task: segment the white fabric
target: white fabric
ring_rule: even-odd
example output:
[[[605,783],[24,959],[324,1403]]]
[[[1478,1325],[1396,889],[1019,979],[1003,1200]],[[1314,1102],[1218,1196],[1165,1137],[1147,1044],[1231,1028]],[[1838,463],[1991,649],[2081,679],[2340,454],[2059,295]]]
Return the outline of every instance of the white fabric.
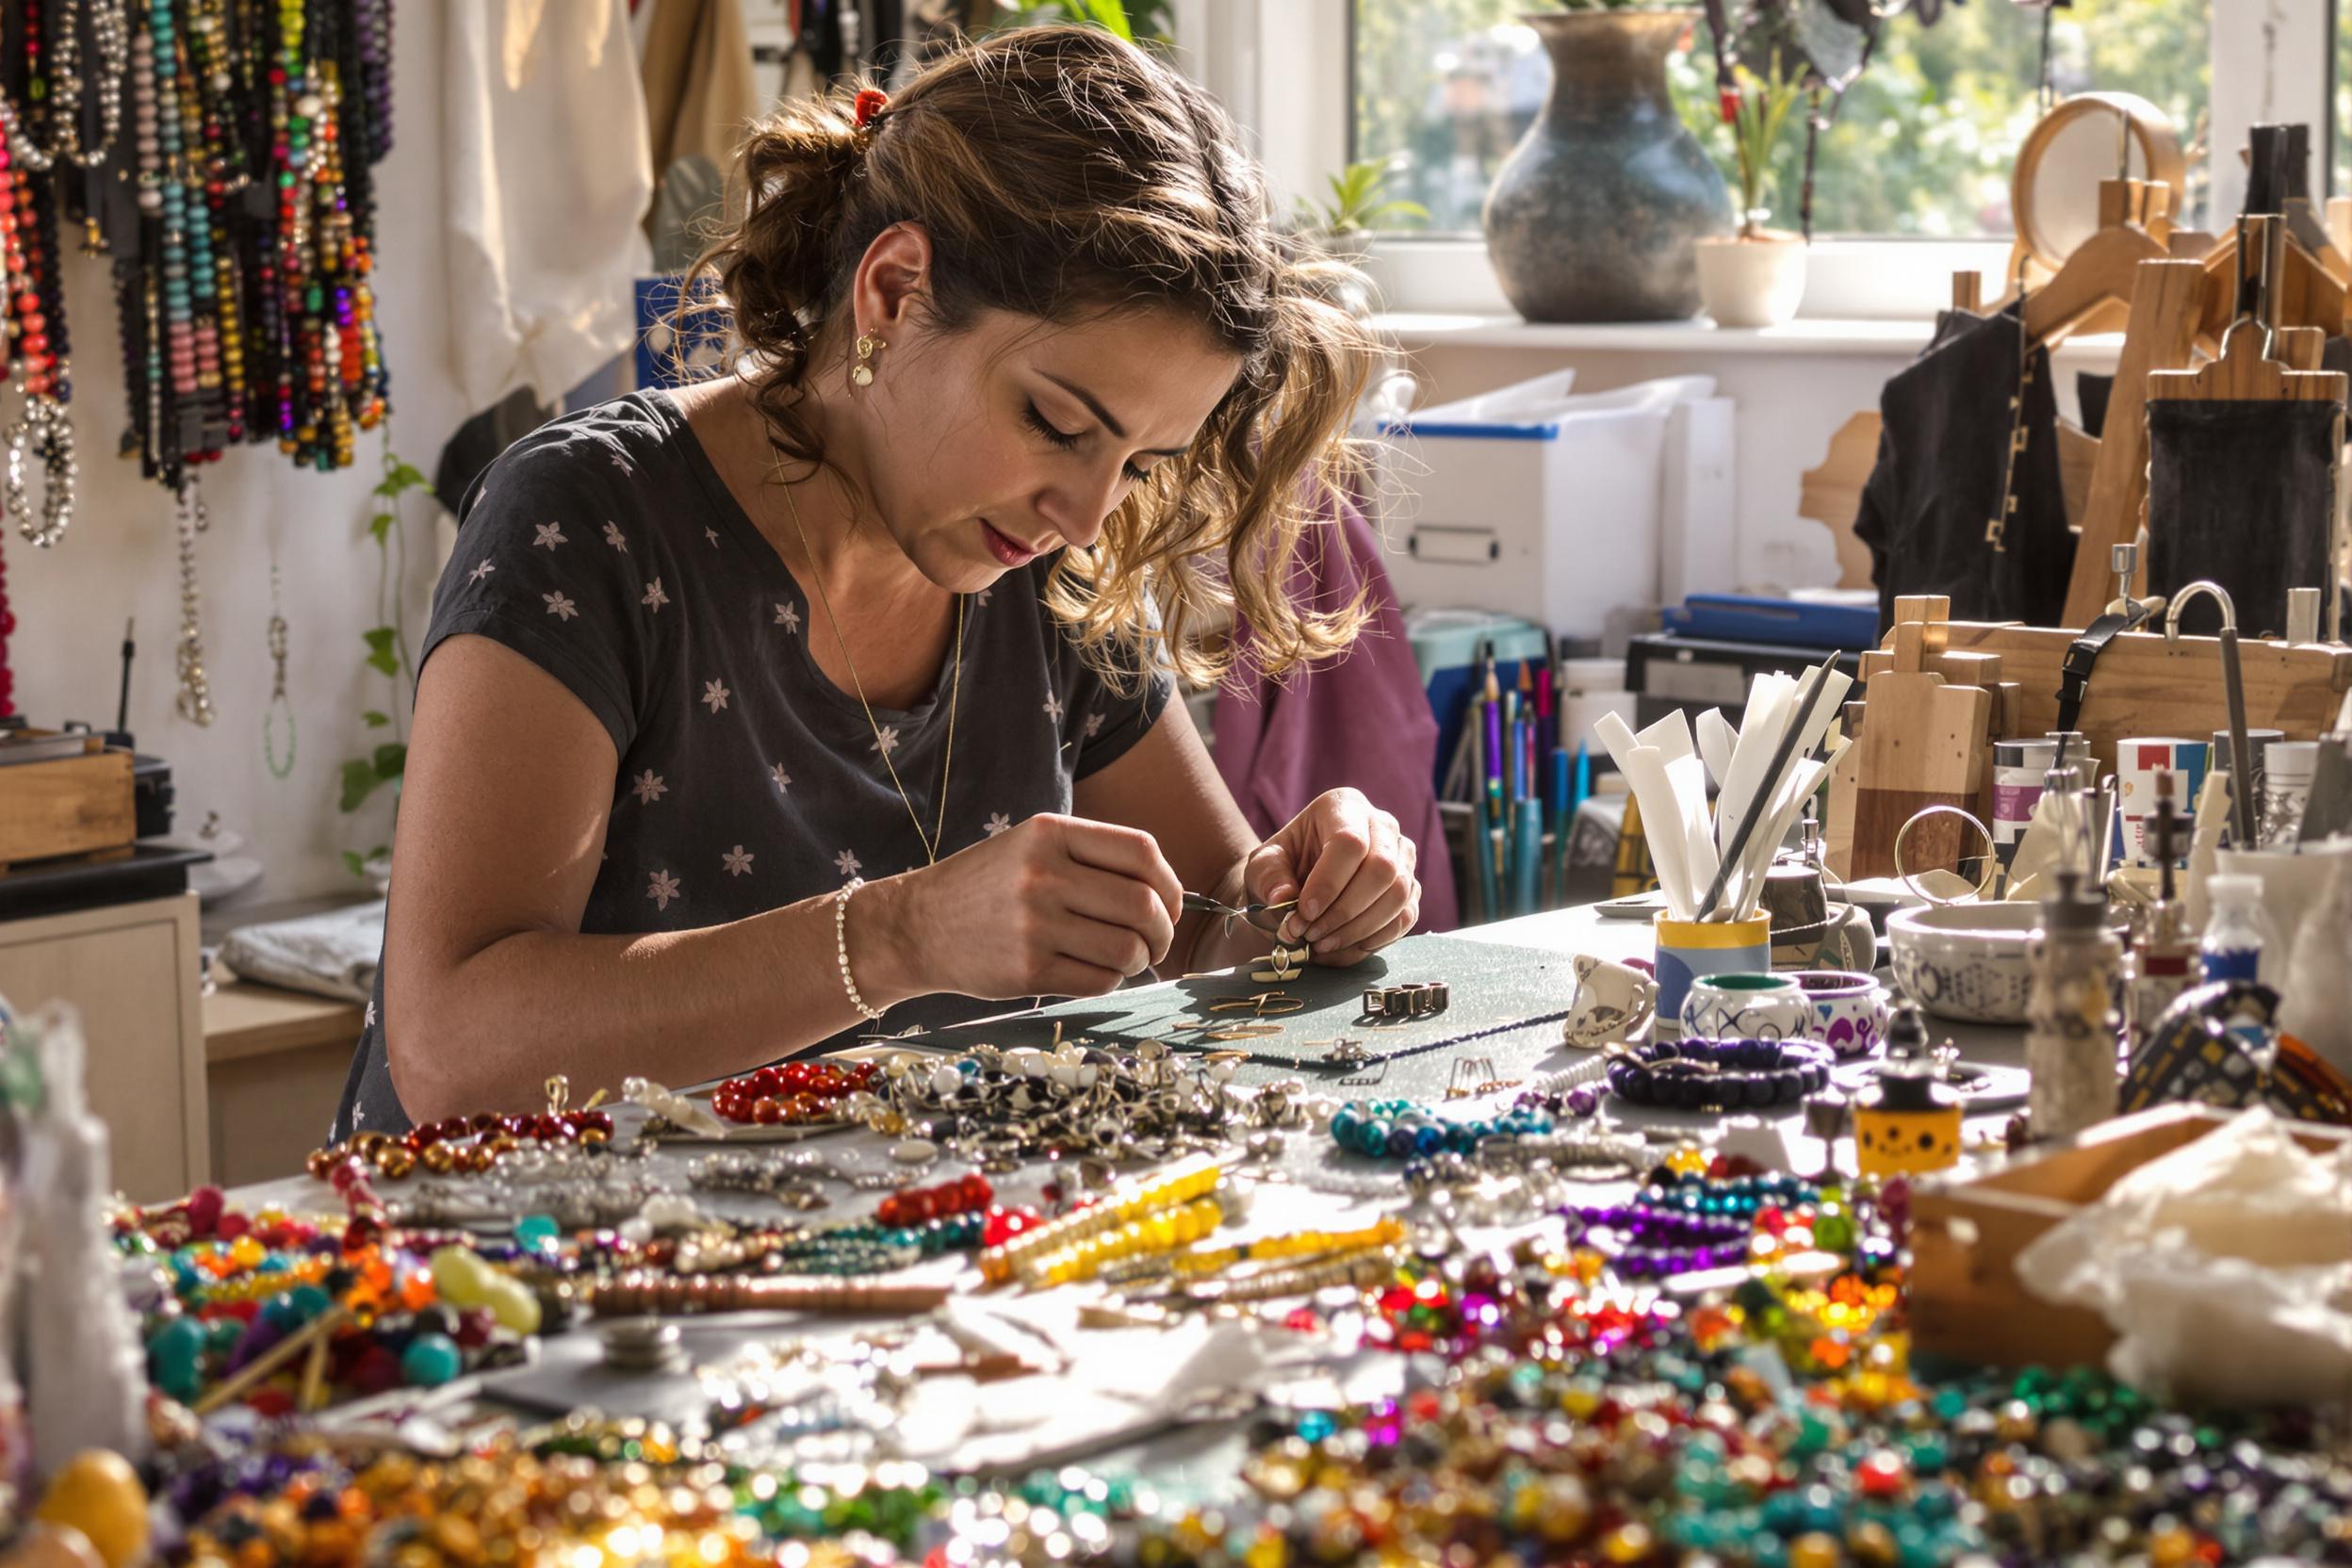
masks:
[[[2269,1109],[2258,1107],[2119,1180],[2102,1198],[2048,1231],[2017,1255],[2015,1272],[2027,1288],[2047,1299],[2099,1310],[2119,1336],[2107,1364],[2118,1378],[2159,1397],[2255,1406],[2308,1403],[2315,1391],[2352,1387],[2352,1233],[2344,1222],[2352,1192],[2352,1145],[2326,1158],[2304,1151]]]
[[[455,376],[473,409],[489,408],[517,385],[529,384],[543,404],[559,404],[566,392],[630,344],[634,320],[633,282],[651,263],[641,223],[653,191],[645,104],[624,0],[461,0],[447,7],[442,82],[448,220],[449,346]]]
[[[386,902],[377,900],[293,920],[241,927],[231,932],[222,943],[219,960],[244,979],[338,1000],[365,1003],[370,999],[384,935]]]

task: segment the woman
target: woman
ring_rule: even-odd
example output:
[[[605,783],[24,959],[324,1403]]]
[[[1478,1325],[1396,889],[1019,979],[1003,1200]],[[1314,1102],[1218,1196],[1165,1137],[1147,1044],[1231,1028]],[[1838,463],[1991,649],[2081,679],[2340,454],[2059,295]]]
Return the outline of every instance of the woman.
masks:
[[[1090,30],[1046,28],[998,35],[932,66],[898,96],[800,102],[755,130],[740,154],[735,223],[696,268],[724,294],[744,368],[680,393],[643,392],[552,423],[510,449],[473,487],[423,649],[383,960],[337,1133],[533,1104],[549,1071],[609,1086],[633,1072],[681,1085],[740,1070],[854,1030],[901,1030],[977,1016],[1014,997],[1100,995],[1153,966],[1213,969],[1266,950],[1265,935],[1183,909],[1183,893],[1295,906],[1281,930],[1324,964],[1348,965],[1413,928],[1419,899],[1411,841],[1353,791],[1327,793],[1261,843],[1223,791],[1172,682],[1217,671],[1187,632],[1229,599],[1274,672],[1344,648],[1361,613],[1303,615],[1275,595],[1303,527],[1299,499],[1336,450],[1362,375],[1356,330],[1267,228],[1263,183],[1211,100],[1133,46]]]

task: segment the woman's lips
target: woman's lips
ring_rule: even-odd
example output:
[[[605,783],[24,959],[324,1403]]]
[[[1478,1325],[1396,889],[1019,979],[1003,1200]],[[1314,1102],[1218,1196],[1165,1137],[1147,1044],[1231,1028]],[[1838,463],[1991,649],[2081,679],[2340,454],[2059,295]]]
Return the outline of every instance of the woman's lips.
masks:
[[[1037,553],[983,520],[981,524],[986,541],[992,554],[1006,567],[1019,567],[1034,558]]]

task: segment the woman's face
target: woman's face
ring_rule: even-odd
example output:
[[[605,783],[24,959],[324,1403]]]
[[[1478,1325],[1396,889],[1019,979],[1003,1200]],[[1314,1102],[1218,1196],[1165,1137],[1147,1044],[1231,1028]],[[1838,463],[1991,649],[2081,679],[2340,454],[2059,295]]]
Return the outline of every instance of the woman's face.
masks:
[[[875,353],[872,384],[846,390],[858,416],[864,486],[900,547],[929,580],[956,592],[974,592],[1033,558],[1068,546],[1089,547],[1136,482],[1186,449],[1233,385],[1241,365],[1195,322],[1155,308],[1058,328],[1004,313],[988,313],[963,333],[942,334],[913,327],[884,333],[891,346]]]

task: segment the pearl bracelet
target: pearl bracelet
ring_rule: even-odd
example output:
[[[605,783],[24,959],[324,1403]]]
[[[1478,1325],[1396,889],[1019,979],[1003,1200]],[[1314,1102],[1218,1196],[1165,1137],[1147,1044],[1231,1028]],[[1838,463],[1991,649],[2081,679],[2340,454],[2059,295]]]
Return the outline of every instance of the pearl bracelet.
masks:
[[[866,1021],[878,1021],[884,1017],[884,1011],[869,1006],[860,994],[853,977],[846,939],[846,909],[852,894],[864,885],[862,877],[852,877],[835,896],[835,916],[838,967],[848,997],[857,1012]]]

